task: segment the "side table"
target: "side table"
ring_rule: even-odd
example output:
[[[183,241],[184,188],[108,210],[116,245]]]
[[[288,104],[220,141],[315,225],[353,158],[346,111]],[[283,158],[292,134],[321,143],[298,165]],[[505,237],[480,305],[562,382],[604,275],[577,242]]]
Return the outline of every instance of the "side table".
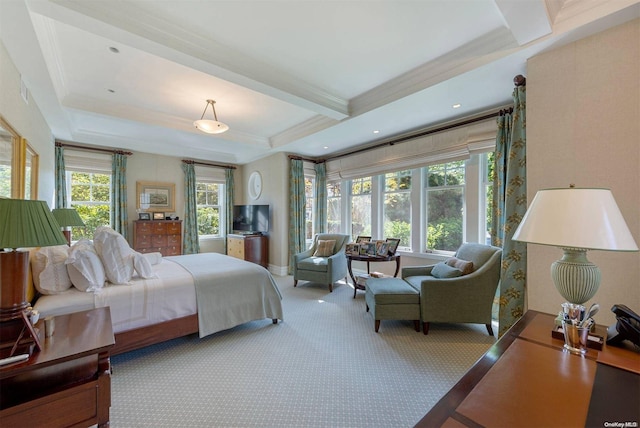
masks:
[[[382,256],[375,256],[355,255],[347,254],[347,265],[349,274],[354,284],[354,297],[355,299],[357,290],[365,290],[365,287],[357,283],[357,281],[352,271],[352,261],[365,261],[367,264],[367,273],[370,273],[370,263],[375,262],[387,262],[396,261],[396,269],[393,277],[397,277],[400,269],[400,263],[401,257],[400,255]]]
[[[110,350],[115,344],[109,307],[56,316],[53,336],[42,339],[42,351],[33,353],[27,361],[0,367],[0,419],[3,427],[46,426],[56,426],[60,427],[97,425],[101,427],[109,426],[109,410],[111,403],[110,374]],[[37,330],[44,332],[44,320],[35,325]]]

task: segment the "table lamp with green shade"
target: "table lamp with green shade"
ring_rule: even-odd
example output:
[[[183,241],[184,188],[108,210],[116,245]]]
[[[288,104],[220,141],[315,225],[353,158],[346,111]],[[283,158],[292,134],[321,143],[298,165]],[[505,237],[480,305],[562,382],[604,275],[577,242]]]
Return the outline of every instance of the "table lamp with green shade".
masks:
[[[13,199],[0,199],[0,337],[0,353],[2,357],[13,355],[22,346],[23,338],[28,340],[30,335],[37,351],[41,349],[38,338],[29,320],[30,314],[30,304],[27,300],[27,286],[29,267],[29,252],[20,249],[46,246],[63,245],[67,243],[58,224],[45,201]],[[31,350],[28,344],[24,346]]]
[[[563,248],[564,256],[551,265],[551,276],[558,291],[569,303],[582,305],[593,297],[599,288],[601,277],[600,269],[586,258],[587,250],[622,251],[638,251],[638,247],[609,189],[568,187],[568,188],[545,189],[538,191],[512,238],[515,241],[554,246]]]
[[[53,215],[61,228],[63,228],[62,232],[67,240],[68,245],[71,246],[71,227],[84,227],[85,225],[83,221],[77,211],[73,208],[57,208],[52,210]]]

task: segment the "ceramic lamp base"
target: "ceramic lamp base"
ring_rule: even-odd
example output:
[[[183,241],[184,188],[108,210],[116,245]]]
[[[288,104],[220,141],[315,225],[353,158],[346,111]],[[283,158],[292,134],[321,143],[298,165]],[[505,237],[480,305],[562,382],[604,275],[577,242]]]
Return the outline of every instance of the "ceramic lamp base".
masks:
[[[586,258],[586,249],[567,248],[563,248],[564,253],[563,258],[555,262],[551,266],[551,276],[558,291],[568,302],[578,304],[583,304],[592,298],[596,293],[599,287],[601,278],[600,269]]]

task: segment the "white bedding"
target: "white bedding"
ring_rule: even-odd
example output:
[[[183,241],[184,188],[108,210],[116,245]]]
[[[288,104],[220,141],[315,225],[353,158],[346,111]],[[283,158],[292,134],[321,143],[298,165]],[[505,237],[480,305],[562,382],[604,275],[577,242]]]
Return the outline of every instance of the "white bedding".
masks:
[[[198,313],[200,337],[214,333],[252,320],[268,318],[282,320],[281,295],[273,278],[267,270],[255,264],[217,253],[204,253],[195,255],[164,257],[159,263],[152,266],[156,278],[144,279],[135,275],[128,284],[115,285],[108,283],[96,292],[82,292],[74,287],[61,294],[40,296],[34,307],[42,318],[101,307],[110,307],[114,334],[191,315]]]
[[[167,258],[163,258],[161,262],[152,266],[157,278],[144,279],[134,276],[130,284],[114,285],[108,284],[97,293],[82,292],[73,287],[62,294],[41,296],[37,301],[34,307],[40,314],[40,318],[108,306],[111,306],[111,315],[114,333],[155,324],[197,313],[195,289],[192,275],[181,266]]]

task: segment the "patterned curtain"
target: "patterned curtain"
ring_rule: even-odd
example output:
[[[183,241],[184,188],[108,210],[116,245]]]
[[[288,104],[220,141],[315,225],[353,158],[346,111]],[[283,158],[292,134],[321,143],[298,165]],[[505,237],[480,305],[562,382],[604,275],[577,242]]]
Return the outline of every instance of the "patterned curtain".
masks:
[[[498,131],[496,143],[493,192],[492,245],[502,247],[501,279],[499,290],[499,336],[503,335],[524,313],[526,286],[527,253],[525,243],[512,241],[512,237],[527,209],[526,184],[526,86],[516,86],[513,92],[514,106],[513,113],[502,114],[498,119]]]
[[[111,216],[114,230],[118,232],[126,239],[128,226],[127,205],[127,196],[126,173],[127,155],[121,152],[114,152],[112,159],[112,163],[111,210]]]
[[[327,229],[327,201],[326,178],[326,165],[323,161],[322,163],[317,163],[314,167],[316,176],[315,179],[315,190],[316,200],[314,216],[314,229],[316,233],[325,233]]]
[[[233,216],[234,194],[234,170],[228,167],[225,171],[225,179],[226,201],[226,233],[228,234],[233,231]],[[225,254],[227,253],[227,249],[226,244],[227,240],[225,238]]]
[[[293,274],[293,259],[294,255],[305,250],[305,206],[306,202],[303,161],[299,159],[290,159],[290,192],[289,196],[290,200],[289,215],[290,220],[289,229],[289,266],[288,273]]]
[[[185,175],[184,185],[185,203],[185,217],[184,221],[183,250],[183,254],[195,254],[200,253],[197,218],[196,180],[195,170],[193,162],[183,161],[182,168]]]
[[[55,208],[66,208],[67,203],[66,182],[66,172],[64,156],[64,148],[61,144],[56,144],[55,149],[55,191],[56,197],[55,204]]]

